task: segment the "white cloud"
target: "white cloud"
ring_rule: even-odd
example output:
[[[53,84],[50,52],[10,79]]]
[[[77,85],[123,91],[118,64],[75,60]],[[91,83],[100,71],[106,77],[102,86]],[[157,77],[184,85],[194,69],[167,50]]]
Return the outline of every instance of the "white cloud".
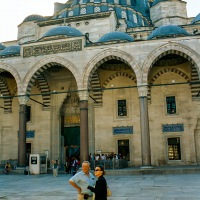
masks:
[[[9,41],[17,39],[17,30],[18,32],[17,26],[28,16],[32,14],[38,14],[44,16],[49,16],[53,15],[54,9],[54,3],[56,2],[65,3],[68,1],[66,0],[1,0],[0,9],[0,42]],[[188,16],[191,17],[195,17],[199,12],[200,14],[200,1],[198,0],[184,0],[187,2]]]

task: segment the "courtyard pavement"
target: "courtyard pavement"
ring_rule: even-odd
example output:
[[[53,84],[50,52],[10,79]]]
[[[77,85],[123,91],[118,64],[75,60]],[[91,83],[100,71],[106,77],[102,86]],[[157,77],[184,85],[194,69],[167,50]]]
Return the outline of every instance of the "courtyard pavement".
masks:
[[[154,175],[116,175],[115,176],[107,175],[105,177],[113,193],[112,197],[109,197],[108,200],[200,200],[200,174],[175,174],[159,175],[161,174]],[[76,191],[73,187],[68,184],[68,180],[70,179],[71,175],[63,174],[59,174],[59,176],[55,178],[51,174],[35,175],[23,175],[11,174],[9,175],[0,175],[0,200],[4,199],[9,200],[76,200]]]

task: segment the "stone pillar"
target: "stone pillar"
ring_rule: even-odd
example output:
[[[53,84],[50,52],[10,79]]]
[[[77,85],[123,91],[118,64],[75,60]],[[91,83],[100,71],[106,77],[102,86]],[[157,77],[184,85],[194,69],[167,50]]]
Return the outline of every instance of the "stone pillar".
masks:
[[[139,94],[140,106],[140,118],[141,136],[141,143],[142,161],[142,166],[151,166],[151,156],[150,139],[149,126],[148,109],[147,96],[148,88],[145,86],[140,86],[138,89]]]
[[[88,128],[88,91],[81,91],[80,93],[79,91],[80,103],[80,158],[81,162],[88,160],[89,150],[89,145]]]
[[[26,167],[26,106],[27,108],[26,104],[29,99],[27,96],[22,96],[24,97],[19,97],[20,106],[19,115],[19,129],[18,146],[18,166],[21,167]]]

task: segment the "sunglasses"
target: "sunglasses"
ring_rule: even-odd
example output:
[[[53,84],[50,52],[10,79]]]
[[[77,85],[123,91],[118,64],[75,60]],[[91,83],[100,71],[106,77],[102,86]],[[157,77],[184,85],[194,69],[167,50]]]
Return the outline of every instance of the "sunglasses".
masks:
[[[93,171],[101,171],[103,170],[96,169]]]

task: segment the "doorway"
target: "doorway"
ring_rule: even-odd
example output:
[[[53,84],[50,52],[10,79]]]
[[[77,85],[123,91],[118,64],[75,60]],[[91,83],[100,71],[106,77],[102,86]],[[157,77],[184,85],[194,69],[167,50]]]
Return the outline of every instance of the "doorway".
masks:
[[[129,140],[118,140],[118,155],[121,154],[123,158],[124,158],[129,161],[130,161],[130,157],[129,144]]]
[[[79,158],[80,154],[80,126],[75,126],[73,127],[64,127],[64,135],[63,133],[64,139],[64,144],[66,151],[66,160],[71,159],[73,157]]]
[[[166,139],[168,140],[168,160],[181,160],[181,151],[180,138],[178,137],[176,138],[170,138]]]
[[[31,152],[31,143],[26,143],[26,166],[29,166],[29,159]]]

